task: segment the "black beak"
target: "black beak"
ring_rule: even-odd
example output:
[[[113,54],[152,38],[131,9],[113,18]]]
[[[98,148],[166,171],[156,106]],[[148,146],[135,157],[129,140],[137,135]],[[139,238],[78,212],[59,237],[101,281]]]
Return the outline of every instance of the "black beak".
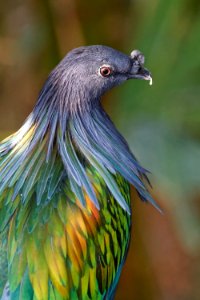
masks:
[[[148,70],[143,67],[144,61],[145,59],[143,54],[138,50],[133,50],[130,55],[132,62],[132,67],[128,76],[128,79],[140,79],[147,80],[151,83],[149,84],[152,85],[152,78],[151,74]]]
[[[142,66],[139,66],[138,70],[136,71],[134,67],[129,74],[128,79],[139,79],[148,80],[150,85],[152,85],[152,77],[150,72]]]

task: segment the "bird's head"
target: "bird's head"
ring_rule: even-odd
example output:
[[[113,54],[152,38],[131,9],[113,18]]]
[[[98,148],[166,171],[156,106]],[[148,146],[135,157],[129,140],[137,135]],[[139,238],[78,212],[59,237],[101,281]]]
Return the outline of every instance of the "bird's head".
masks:
[[[134,50],[129,56],[111,48],[106,46],[97,45],[95,46],[90,46],[77,48],[68,53],[65,57],[55,69],[52,74],[57,77],[57,82],[71,93],[71,101],[74,101],[79,98],[79,101],[84,101],[86,98],[91,100],[98,99],[108,90],[115,86],[120,84],[129,79],[139,79],[152,80],[150,72],[143,67],[144,63],[144,57],[138,50]]]

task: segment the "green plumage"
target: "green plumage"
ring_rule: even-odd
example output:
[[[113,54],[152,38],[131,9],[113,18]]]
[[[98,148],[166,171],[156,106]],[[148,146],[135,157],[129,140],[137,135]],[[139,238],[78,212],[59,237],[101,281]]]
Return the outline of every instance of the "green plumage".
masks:
[[[143,67],[144,58],[139,51],[134,51],[128,56],[108,47],[102,46],[91,46],[72,50],[51,73],[40,93],[36,106],[19,131],[0,143],[0,300],[112,300],[126,256],[130,238],[131,217],[130,196],[130,183],[134,186],[142,200],[150,202],[156,206],[147,189],[145,183],[148,179],[145,170],[140,165],[100,104],[100,98],[105,91],[131,78],[151,79],[150,73]]]
[[[11,208],[12,214],[9,227],[8,250],[8,275],[10,290],[12,295],[11,299],[30,300],[77,299],[104,299],[107,292],[114,282],[121,265],[124,261],[130,236],[130,216],[116,202],[106,186],[102,178],[94,168],[86,165],[86,171],[93,185],[100,207],[99,212],[86,196],[86,208],[77,202],[67,180],[63,180],[62,185],[54,194],[52,198],[46,201],[35,201],[36,193],[30,190],[29,181],[27,185],[31,196],[27,195],[28,203],[23,203],[17,199],[11,204],[16,208]],[[126,200],[130,206],[129,186],[120,175],[116,175],[115,180]],[[51,169],[47,163],[42,169],[40,180],[41,185],[37,186],[38,194],[47,180],[48,174],[47,170]],[[56,173],[56,167],[49,181],[48,189],[53,189]],[[0,282],[6,283],[6,274],[1,272]],[[52,160],[53,164],[60,170],[60,163]],[[6,263],[5,256],[0,266],[5,269]],[[18,201],[17,208],[15,202]]]

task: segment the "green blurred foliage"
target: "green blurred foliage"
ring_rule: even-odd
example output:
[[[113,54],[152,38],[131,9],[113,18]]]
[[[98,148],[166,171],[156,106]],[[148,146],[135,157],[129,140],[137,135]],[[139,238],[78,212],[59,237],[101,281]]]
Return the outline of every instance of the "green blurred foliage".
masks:
[[[200,73],[200,42],[199,38],[200,30],[200,7],[198,2],[185,0],[171,1],[140,1],[132,12],[133,16],[142,10],[143,16],[138,22],[138,29],[134,42],[146,55],[147,64],[153,75],[154,85],[150,88],[142,82],[136,85],[130,84],[122,88],[120,97],[123,98],[123,103],[116,108],[116,116],[121,115],[120,122],[125,134],[143,162],[155,175],[156,186],[167,193],[166,205],[172,210],[185,246],[190,250],[196,252],[200,245],[199,233],[200,228],[199,215],[195,201],[191,198],[200,193],[200,103],[199,99],[200,87],[199,83]]]
[[[200,277],[200,224],[199,220],[200,212],[200,86],[200,2],[196,0],[112,0],[108,1],[76,0],[43,0],[17,1],[8,0],[0,3],[0,136],[5,136],[19,127],[34,105],[38,92],[52,67],[72,48],[85,44],[106,44],[129,53],[136,47],[145,54],[147,68],[152,71],[154,83],[151,87],[144,81],[130,81],[109,93],[104,100],[104,105],[118,127],[126,137],[132,149],[143,165],[152,172],[151,179],[154,187],[153,194],[165,211],[164,217],[160,215],[149,206],[143,206],[137,199],[133,204],[133,237],[127,262],[120,283],[116,299],[192,300],[200,299],[199,281]]]

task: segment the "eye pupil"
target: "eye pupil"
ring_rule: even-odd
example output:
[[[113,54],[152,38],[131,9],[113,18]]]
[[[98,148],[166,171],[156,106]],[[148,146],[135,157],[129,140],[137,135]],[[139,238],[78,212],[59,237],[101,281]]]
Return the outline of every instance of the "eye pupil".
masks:
[[[106,68],[105,67],[102,71],[104,75],[108,75],[109,71],[110,70]]]
[[[104,66],[105,67],[101,67],[100,70],[100,74],[104,77],[108,77],[112,72],[111,68]]]

